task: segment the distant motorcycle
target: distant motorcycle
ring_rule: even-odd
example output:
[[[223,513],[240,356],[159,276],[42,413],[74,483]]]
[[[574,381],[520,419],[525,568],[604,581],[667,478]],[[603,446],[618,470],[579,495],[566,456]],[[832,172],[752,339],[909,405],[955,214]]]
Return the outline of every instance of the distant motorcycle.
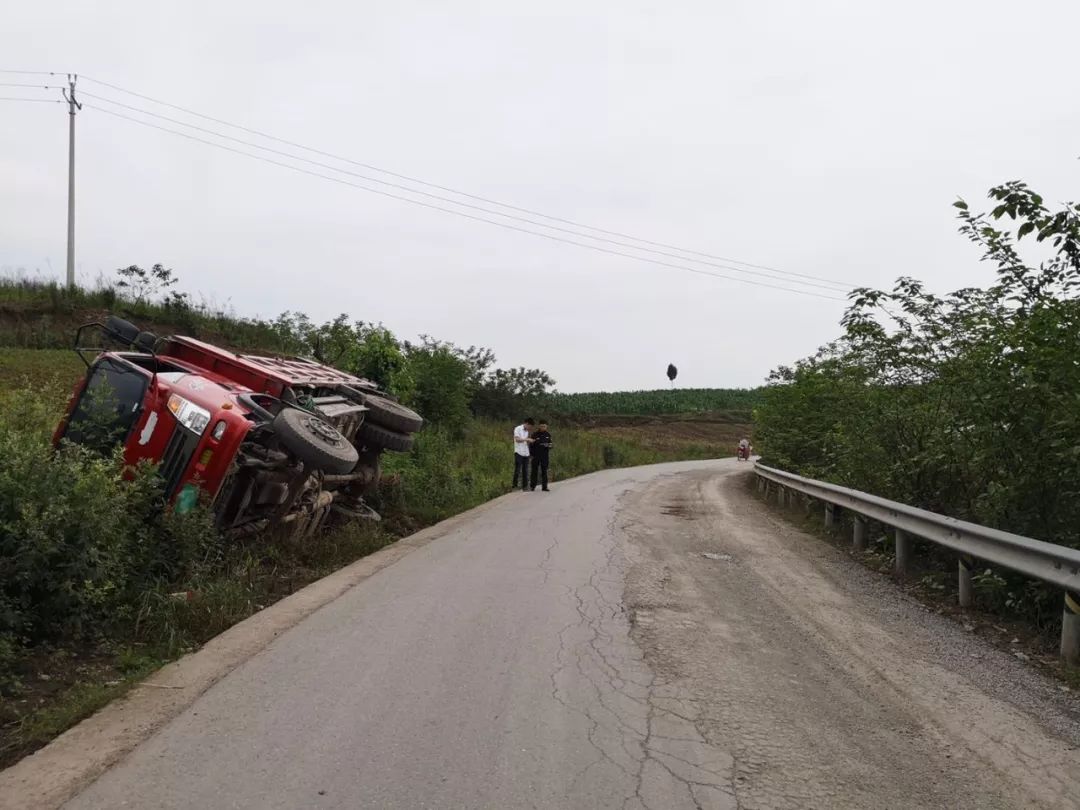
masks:
[[[745,460],[749,460],[750,454],[750,449],[748,446],[744,446],[740,445],[737,449],[737,459],[741,461]]]

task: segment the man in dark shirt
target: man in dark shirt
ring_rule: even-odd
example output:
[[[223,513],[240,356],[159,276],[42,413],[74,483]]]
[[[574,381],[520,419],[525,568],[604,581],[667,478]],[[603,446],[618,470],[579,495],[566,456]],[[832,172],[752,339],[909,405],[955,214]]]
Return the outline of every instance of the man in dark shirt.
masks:
[[[532,484],[531,489],[534,490],[538,481],[542,484],[542,491],[549,491],[548,479],[549,456],[552,440],[546,421],[541,420],[529,446],[531,473],[530,479]],[[541,475],[538,480],[538,471]]]

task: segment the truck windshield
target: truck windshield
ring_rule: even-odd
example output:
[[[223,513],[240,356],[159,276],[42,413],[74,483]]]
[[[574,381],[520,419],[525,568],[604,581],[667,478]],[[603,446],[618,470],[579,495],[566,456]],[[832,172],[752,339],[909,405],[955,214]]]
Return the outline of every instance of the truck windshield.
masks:
[[[103,453],[125,440],[136,420],[149,382],[149,377],[133,366],[111,358],[104,358],[95,364],[83,393],[69,420],[65,436],[69,440]]]

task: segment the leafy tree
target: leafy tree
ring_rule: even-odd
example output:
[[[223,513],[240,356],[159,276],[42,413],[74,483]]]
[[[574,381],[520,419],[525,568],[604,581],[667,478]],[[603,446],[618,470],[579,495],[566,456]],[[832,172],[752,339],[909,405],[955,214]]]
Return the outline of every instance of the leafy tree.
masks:
[[[408,401],[430,422],[444,427],[458,435],[462,432],[469,415],[469,405],[472,393],[471,386],[471,367],[450,344],[423,338],[420,344],[404,343],[408,372],[415,386]]]
[[[310,354],[317,360],[322,363],[343,368],[355,367],[360,338],[360,332],[363,326],[361,321],[350,325],[348,316],[344,313],[319,326],[311,326],[305,330],[305,338]]]
[[[496,369],[494,351],[473,345],[465,348],[424,335],[415,343],[400,341],[384,326],[351,319],[344,313],[322,324],[315,324],[306,314],[286,311],[265,326],[282,354],[306,356],[368,379],[417,408],[427,420],[459,432],[470,414],[494,418],[517,417],[526,408],[537,407],[550,393],[555,381],[540,369]]]
[[[133,265],[123,268],[119,268],[116,272],[119,278],[115,286],[126,291],[134,304],[143,304],[164,293],[179,282],[172,269],[167,268],[160,264],[154,264],[149,270]]]
[[[475,414],[496,418],[519,418],[528,410],[536,410],[555,386],[555,380],[542,370],[519,367],[512,369],[495,369],[484,378],[475,392],[472,403],[472,409]]]
[[[957,201],[961,233],[982,249],[982,259],[996,266],[996,281],[985,289],[967,288],[939,297],[913,278],[900,278],[892,291],[858,289],[843,320],[844,336],[810,358],[774,372],[757,417],[757,436],[768,462],[962,518],[1077,547],[1075,528],[1080,518],[1080,370],[1074,355],[1080,342],[1080,206],[1070,203],[1053,212],[1022,182],[1010,182],[988,192],[995,205],[989,213],[972,213],[966,201]],[[1015,603],[1035,612],[1044,609],[1047,592],[1018,587]],[[1041,245],[1037,263],[1021,256],[1020,243],[1030,235]]]
[[[374,381],[382,388],[402,398],[410,398],[415,390],[415,382],[409,370],[406,356],[399,342],[390,330],[378,324],[378,326],[364,326],[359,333],[360,342],[355,353],[355,361],[352,370],[358,375]]]
[[[270,331],[277,343],[277,348],[282,354],[291,355],[303,355],[312,353],[312,332],[315,328],[306,314],[285,311],[268,324]]]

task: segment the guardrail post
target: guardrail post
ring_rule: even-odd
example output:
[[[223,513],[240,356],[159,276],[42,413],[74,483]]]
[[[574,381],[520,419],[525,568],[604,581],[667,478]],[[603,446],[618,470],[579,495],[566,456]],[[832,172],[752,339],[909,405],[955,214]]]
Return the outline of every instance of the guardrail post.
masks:
[[[855,514],[853,522],[853,549],[857,551],[864,551],[867,545],[866,538],[866,519],[861,515]]]
[[[836,507],[831,503],[825,503],[825,528],[830,529],[834,527],[836,520]]]
[[[765,481],[761,476],[757,476],[757,490],[760,495],[764,491],[766,486]]]
[[[895,571],[897,575],[904,576],[908,573],[909,565],[911,554],[911,537],[907,532],[897,528],[895,531]]]
[[[973,559],[969,556],[960,556],[958,563],[958,604],[962,607],[970,607],[973,600],[972,571],[974,564]]]
[[[1061,643],[1061,656],[1066,663],[1075,666],[1080,664],[1080,595],[1067,591],[1065,595]]]

